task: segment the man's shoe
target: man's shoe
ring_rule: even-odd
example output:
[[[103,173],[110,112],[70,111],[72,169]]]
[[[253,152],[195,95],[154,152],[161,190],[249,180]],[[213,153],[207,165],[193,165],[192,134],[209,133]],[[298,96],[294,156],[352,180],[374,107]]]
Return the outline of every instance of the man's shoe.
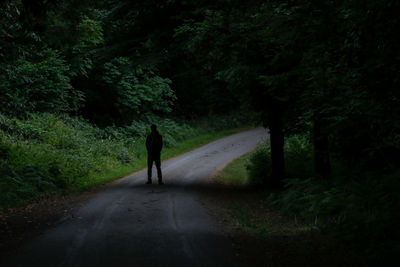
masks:
[[[159,185],[163,185],[165,184],[161,181],[159,181],[158,183]]]
[[[152,184],[152,182],[153,181],[149,180],[145,183],[148,184]]]

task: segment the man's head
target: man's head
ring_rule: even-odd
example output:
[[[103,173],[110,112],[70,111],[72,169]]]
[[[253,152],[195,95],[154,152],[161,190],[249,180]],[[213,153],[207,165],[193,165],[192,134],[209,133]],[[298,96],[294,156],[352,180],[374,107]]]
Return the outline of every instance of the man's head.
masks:
[[[152,123],[151,128],[152,133],[156,133],[157,131],[157,126],[153,124]]]

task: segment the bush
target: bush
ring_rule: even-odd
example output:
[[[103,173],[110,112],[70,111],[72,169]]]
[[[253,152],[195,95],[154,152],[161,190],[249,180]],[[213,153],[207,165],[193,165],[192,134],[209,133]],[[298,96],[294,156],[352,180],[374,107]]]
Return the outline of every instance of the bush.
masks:
[[[294,136],[285,141],[285,155],[287,171],[286,189],[280,192],[269,192],[267,202],[288,214],[304,219],[325,232],[342,240],[355,242],[363,246],[371,256],[390,253],[400,248],[400,235],[397,224],[400,218],[398,211],[400,207],[400,188],[399,171],[384,174],[380,173],[363,171],[362,166],[346,166],[338,158],[332,157],[332,163],[337,166],[329,179],[323,179],[315,174],[312,170],[312,152],[310,144],[303,136]],[[269,146],[265,145],[257,150],[251,158],[251,163],[248,168],[251,183],[261,183],[269,180],[271,164],[269,153]]]
[[[131,125],[124,128],[123,130],[125,137],[131,136],[142,137],[146,137],[149,133],[149,125],[153,124],[157,125],[158,130],[162,133],[165,147],[170,147],[175,146],[176,142],[195,135],[199,132],[194,128],[185,123],[180,123],[176,121],[166,118],[162,118],[158,116],[151,114],[147,114],[139,118],[141,119],[133,121]]]
[[[269,143],[268,143],[258,148],[250,158],[250,163],[246,166],[249,176],[249,184],[259,184],[268,183],[268,179],[270,178],[271,170],[271,162],[269,153],[270,151]]]
[[[0,111],[6,114],[17,116],[25,115],[28,112],[60,112],[73,111],[77,110],[83,98],[83,94],[79,91],[73,89],[67,76],[69,69],[68,65],[60,57],[57,52],[49,49],[39,52],[40,56],[32,57],[22,57],[9,63],[0,64]]]
[[[112,134],[94,127],[83,120],[69,117],[64,115],[43,114],[30,114],[27,119],[21,120],[0,115],[0,134],[1,138],[0,147],[0,196],[0,208],[15,205],[21,204],[34,198],[57,191],[71,189],[94,175],[122,165],[131,163],[134,159],[133,152],[133,142],[124,138],[123,134]]]
[[[398,211],[400,207],[400,198],[398,193],[400,189],[400,184],[398,177],[399,173],[385,177],[378,177],[372,174],[359,177],[347,177],[343,179],[323,180],[314,178],[304,179],[290,179],[286,181],[288,189],[283,192],[270,194],[268,198],[269,202],[289,214],[295,214],[299,217],[311,222],[326,233],[342,240],[355,242],[367,249],[372,256],[380,254],[385,250],[399,248],[400,235],[397,224],[400,218]]]
[[[99,176],[110,170],[134,163],[146,155],[145,142],[146,135],[150,132],[149,126],[153,123],[157,125],[164,138],[164,147],[172,147],[180,141],[195,136],[205,131],[185,123],[149,114],[143,115],[126,127],[109,127],[102,129],[93,126],[83,119],[75,118],[63,114],[57,115],[46,113],[39,113],[35,114],[27,114],[25,120],[0,114],[0,209],[26,203],[36,198],[59,191],[67,191],[83,187],[89,184]]]
[[[312,153],[312,147],[309,141],[305,136],[299,135],[295,135],[285,139],[284,149],[285,151],[285,162],[287,162],[286,171],[286,176],[289,178],[305,178],[312,174]],[[247,167],[249,175],[249,184],[264,184],[268,185],[271,178],[271,170],[272,165],[270,155],[270,145],[268,141],[267,143],[257,149],[250,159],[250,163]]]
[[[174,92],[170,87],[171,80],[157,76],[150,68],[143,66],[139,66],[133,63],[130,59],[123,57],[119,57],[105,63],[102,70],[101,77],[101,84],[106,87],[111,94],[113,99],[110,104],[114,106],[121,115],[124,122],[128,122],[134,118],[139,114],[150,112],[160,112],[167,113],[172,111],[171,107],[176,99]]]

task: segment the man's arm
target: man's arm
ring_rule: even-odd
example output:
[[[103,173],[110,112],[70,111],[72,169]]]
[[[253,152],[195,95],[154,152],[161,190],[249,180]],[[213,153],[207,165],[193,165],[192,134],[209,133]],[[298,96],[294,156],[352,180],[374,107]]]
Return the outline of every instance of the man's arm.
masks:
[[[160,153],[163,147],[163,142],[161,134],[160,137]]]

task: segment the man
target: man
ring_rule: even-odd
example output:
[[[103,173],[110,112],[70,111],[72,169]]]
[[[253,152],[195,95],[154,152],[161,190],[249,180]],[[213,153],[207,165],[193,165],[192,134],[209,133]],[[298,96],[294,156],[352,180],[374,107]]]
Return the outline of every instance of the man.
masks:
[[[155,124],[151,125],[151,134],[148,135],[146,139],[146,145],[148,156],[148,180],[145,184],[151,184],[152,182],[152,171],[153,161],[154,161],[157,169],[158,181],[160,185],[164,184],[162,180],[161,164],[160,155],[163,146],[162,137],[159,133],[158,134],[157,128]]]

